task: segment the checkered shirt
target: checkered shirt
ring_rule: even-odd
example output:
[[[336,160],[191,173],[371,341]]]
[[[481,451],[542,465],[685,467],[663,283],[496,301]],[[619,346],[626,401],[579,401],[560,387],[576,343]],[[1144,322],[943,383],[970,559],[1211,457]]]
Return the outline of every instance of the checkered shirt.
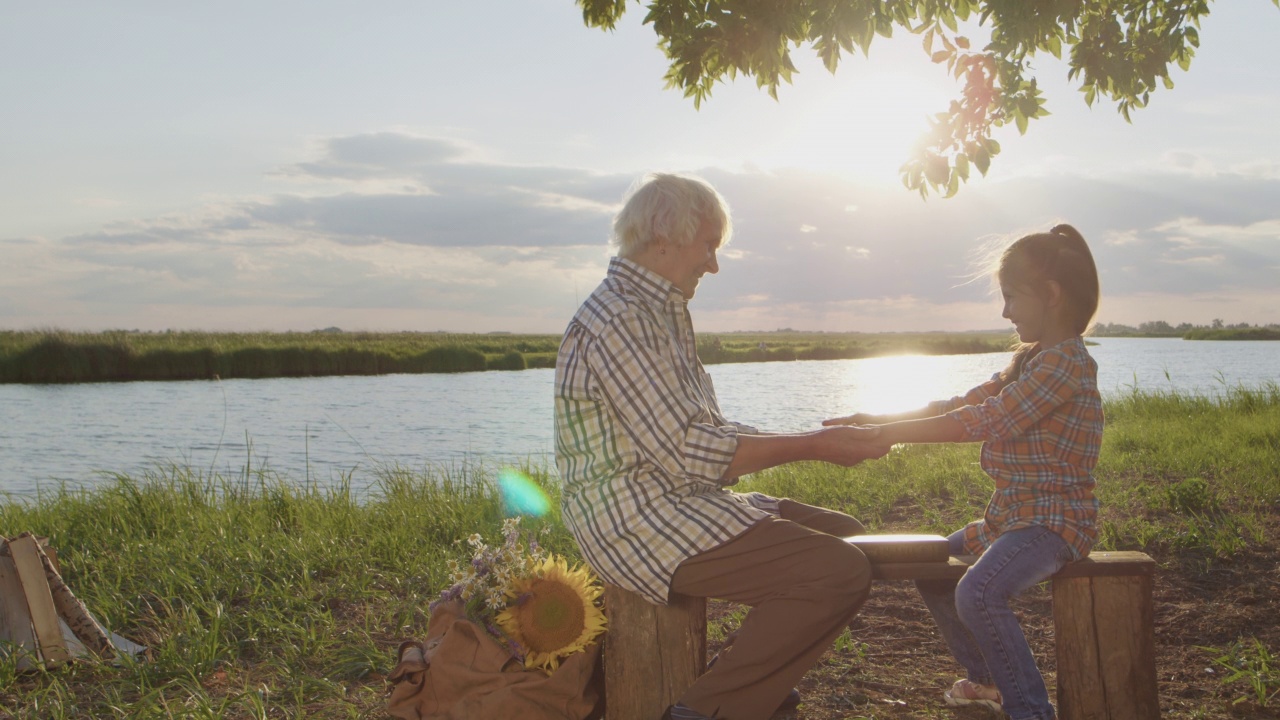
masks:
[[[581,548],[585,560],[605,582],[639,593],[656,604],[667,604],[672,575],[683,560],[723,545],[763,518],[778,514],[778,500],[758,493],[734,493],[720,482],[736,451],[738,433],[755,433],[754,428],[726,421],[718,405],[711,379],[697,358],[695,340],[685,298],[671,282],[631,261],[614,257],[605,280],[584,303],[567,328],[558,354],[554,394],[556,462],[562,483],[562,516]]]
[[[1004,531],[1040,525],[1056,532],[1068,543],[1077,559],[1087,556],[1097,538],[1096,522],[1098,503],[1093,493],[1095,482],[1092,472],[1098,460],[1103,430],[1103,410],[1096,379],[1097,365],[1087,351],[1083,338],[1078,336],[1039,353],[1027,362],[1019,379],[1003,387],[998,375],[964,395],[939,403],[936,409],[962,422],[970,440],[982,440],[981,466],[994,480],[996,488],[982,519],[965,527],[966,549],[979,554]]]

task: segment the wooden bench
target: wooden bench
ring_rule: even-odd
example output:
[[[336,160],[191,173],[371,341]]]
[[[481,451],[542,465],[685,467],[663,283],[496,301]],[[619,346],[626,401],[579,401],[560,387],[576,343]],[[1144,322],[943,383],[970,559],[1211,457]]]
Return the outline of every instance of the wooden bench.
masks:
[[[1142,552],[1095,552],[1087,559],[1069,564],[1052,578],[1054,629],[1056,642],[1058,714],[1064,720],[1157,720],[1159,716],[1155,663],[1152,590],[1156,562]],[[707,658],[705,599],[677,596],[669,606],[655,606],[634,593],[606,586],[604,598],[609,625],[604,654],[607,720],[656,720],[705,669]],[[943,562],[872,562],[874,580],[959,579],[977,556],[954,556]]]

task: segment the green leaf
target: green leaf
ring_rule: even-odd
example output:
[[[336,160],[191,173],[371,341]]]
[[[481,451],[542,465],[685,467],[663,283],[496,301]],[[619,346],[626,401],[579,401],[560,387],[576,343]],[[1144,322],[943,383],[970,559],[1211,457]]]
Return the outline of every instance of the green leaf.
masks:
[[[969,159],[965,153],[958,153],[955,158],[955,172],[959,175],[962,180],[968,182],[970,171],[970,164]]]
[[[942,63],[952,56],[952,53],[942,50],[943,51],[938,51],[932,54],[931,59],[933,63]]]
[[[991,155],[986,148],[979,148],[974,154],[973,159],[973,165],[979,170],[982,175],[986,175],[989,167]]]
[[[925,176],[930,183],[936,186],[939,186],[948,181],[949,173],[949,166],[946,158],[935,153],[929,153],[925,159]]]
[[[1055,35],[1049,38],[1046,43],[1046,47],[1051,54],[1056,58],[1061,59],[1061,40]]]
[[[944,197],[948,198],[953,197],[958,192],[960,185],[960,178],[958,173],[953,171],[950,176],[946,189],[946,193]]]

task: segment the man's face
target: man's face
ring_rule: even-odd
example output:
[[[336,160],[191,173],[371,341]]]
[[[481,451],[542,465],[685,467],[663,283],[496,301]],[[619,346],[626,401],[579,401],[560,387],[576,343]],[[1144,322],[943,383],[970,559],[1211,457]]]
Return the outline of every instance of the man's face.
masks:
[[[664,274],[682,293],[687,300],[693,298],[701,277],[707,273],[718,273],[717,251],[722,241],[722,228],[718,222],[711,220],[704,220],[692,241],[683,247],[669,246],[667,251],[669,256],[669,274]]]

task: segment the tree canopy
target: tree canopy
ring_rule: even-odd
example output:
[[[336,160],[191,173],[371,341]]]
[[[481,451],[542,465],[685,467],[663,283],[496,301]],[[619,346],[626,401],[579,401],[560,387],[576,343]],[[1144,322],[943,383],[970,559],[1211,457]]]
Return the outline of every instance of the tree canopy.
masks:
[[[1208,14],[1211,0],[643,0],[646,24],[652,25],[670,62],[666,85],[679,89],[698,106],[709,97],[715,83],[741,74],[752,77],[776,99],[780,82],[790,82],[795,70],[790,51],[809,45],[834,74],[843,56],[856,50],[867,56],[876,36],[891,37],[896,28],[921,36],[924,53],[963,83],[959,98],[929,119],[929,128],[900,170],[903,184],[927,197],[930,190],[953,196],[974,168],[985,175],[1000,146],[992,137],[992,129],[1011,124],[1024,134],[1031,119],[1048,114],[1030,62],[1040,52],[1067,59],[1069,81],[1077,82],[1089,106],[1101,99],[1113,101],[1127,121],[1134,109],[1143,108],[1157,87],[1173,88],[1170,65],[1187,71],[1199,42],[1200,19]],[[612,30],[626,11],[628,0],[577,0],[587,26]],[[979,49],[959,28],[973,28],[975,20],[987,43]]]

